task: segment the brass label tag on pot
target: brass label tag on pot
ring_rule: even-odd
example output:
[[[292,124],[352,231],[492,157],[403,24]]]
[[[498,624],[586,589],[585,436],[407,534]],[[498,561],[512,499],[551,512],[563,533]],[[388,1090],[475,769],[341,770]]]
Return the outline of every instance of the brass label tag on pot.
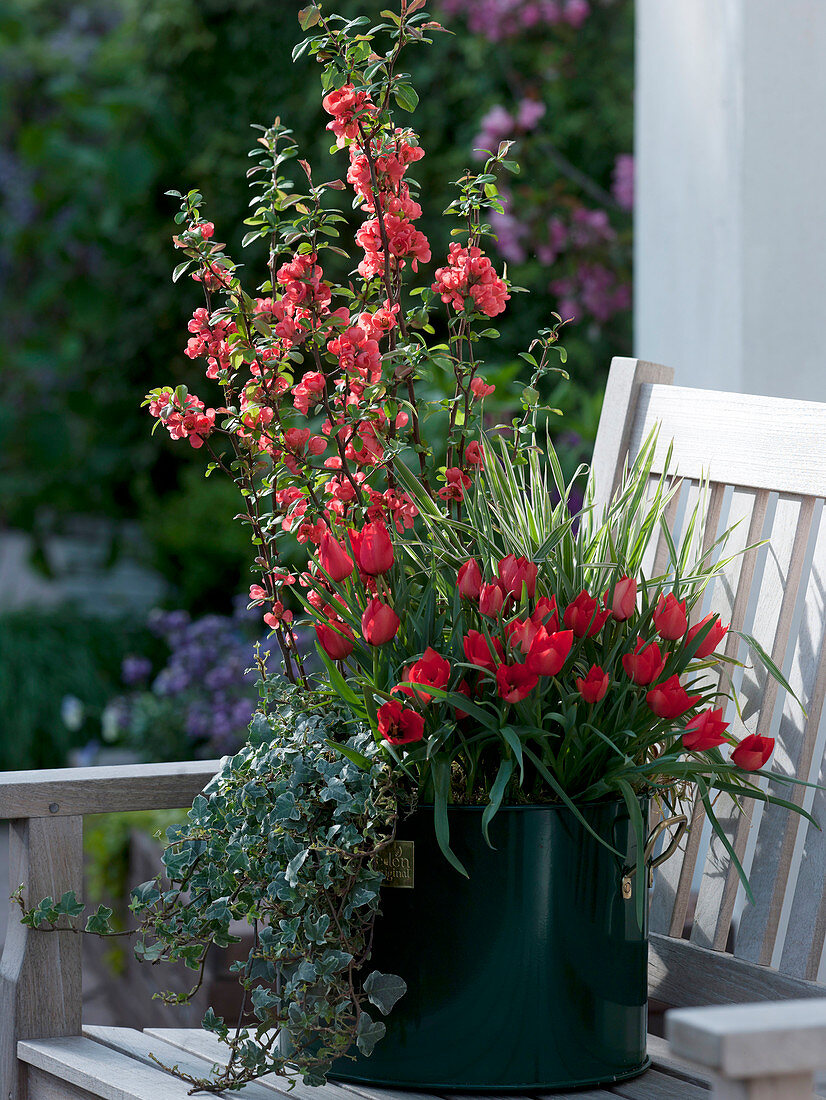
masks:
[[[396,888],[414,888],[414,841],[395,841],[377,855],[377,867],[385,876],[382,886]]]

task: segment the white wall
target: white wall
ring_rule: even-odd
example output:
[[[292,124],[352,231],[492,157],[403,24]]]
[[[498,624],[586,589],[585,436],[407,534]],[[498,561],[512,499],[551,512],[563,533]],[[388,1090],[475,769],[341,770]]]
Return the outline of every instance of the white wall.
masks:
[[[826,0],[637,0],[635,276],[635,356],[676,367],[676,383],[826,401]]]

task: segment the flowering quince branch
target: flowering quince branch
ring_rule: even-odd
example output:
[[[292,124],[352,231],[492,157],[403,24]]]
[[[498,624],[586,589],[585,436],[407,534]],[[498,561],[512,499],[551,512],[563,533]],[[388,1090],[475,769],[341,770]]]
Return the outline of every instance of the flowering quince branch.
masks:
[[[201,194],[180,195],[176,244],[186,256],[172,277],[188,272],[203,288],[206,304],[193,313],[187,355],[206,360],[206,375],[223,393],[214,410],[183,387],[158,389],[147,397],[151,415],[233,477],[243,496],[261,575],[249,592],[281,644],[287,675],[306,685],[284,596],[286,587],[311,618],[331,689],[371,728],[379,748],[434,809],[437,835],[445,856],[461,869],[448,843],[446,803],[486,802],[486,831],[502,801],[562,801],[585,824],[578,802],[623,797],[642,842],[641,797],[653,794],[669,806],[696,784],[719,831],[709,791],[768,798],[749,774],[762,774],[774,742],[756,733],[736,743],[724,718],[723,665],[735,658],[739,637],[713,614],[697,622],[702,592],[726,564],[682,541],[663,577],[643,577],[643,554],[664,523],[666,506],[676,490],[668,469],[650,496],[654,440],[649,440],[602,516],[589,501],[576,522],[568,507],[571,491],[548,438],[540,433],[542,378],[565,362],[557,313],[522,355],[533,373],[521,396],[522,412],[490,439],[483,429],[484,398],[490,394],[478,347],[499,334],[490,325],[519,289],[494,268],[483,247],[493,232],[487,218],[501,210],[496,172],[516,170],[503,141],[479,174],[463,173],[446,214],[458,220],[446,258],[420,286],[407,285],[431,259],[430,244],[416,224],[422,213],[413,168],[424,154],[415,131],[393,116],[414,109],[417,95],[399,65],[402,49],[437,29],[418,0],[401,0],[399,14],[384,12],[382,25],[325,13],[317,2],[299,14],[308,38],[295,50],[322,63],[322,101],[337,154],[349,158],[346,180],[315,184],[310,164],[299,160],[303,192],[281,172],[298,151],[280,121],[262,132],[250,175],[255,191],[245,242],[266,241],[269,277],[251,295],[202,212]],[[324,278],[325,253],[336,251],[343,214],[325,208],[326,192],[350,186],[361,221],[350,282],[335,286]],[[438,371],[453,372],[454,395],[441,405],[425,402],[418,390]],[[290,571],[279,564],[278,543],[286,537],[306,548],[306,568]],[[434,411],[448,414],[444,452],[422,436],[422,427]],[[448,343],[433,343],[432,311],[447,309]],[[765,653],[753,650],[772,675],[788,686]]]

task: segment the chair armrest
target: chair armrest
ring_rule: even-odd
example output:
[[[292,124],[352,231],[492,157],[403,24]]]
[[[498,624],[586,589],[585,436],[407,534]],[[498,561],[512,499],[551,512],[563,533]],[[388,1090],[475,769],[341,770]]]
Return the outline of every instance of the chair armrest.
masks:
[[[712,1095],[716,1097],[753,1097],[775,1095],[789,1098],[812,1097],[814,1071],[826,1068],[826,997],[739,1005],[726,1005],[672,1010],[666,1014],[666,1034],[674,1053],[712,1070],[718,1080]],[[777,1089],[783,1081],[783,1092],[768,1092],[768,1088]]]
[[[71,816],[132,810],[171,809],[187,806],[220,768],[220,760],[196,761],[57,769],[33,771],[0,772],[0,819],[23,819]]]

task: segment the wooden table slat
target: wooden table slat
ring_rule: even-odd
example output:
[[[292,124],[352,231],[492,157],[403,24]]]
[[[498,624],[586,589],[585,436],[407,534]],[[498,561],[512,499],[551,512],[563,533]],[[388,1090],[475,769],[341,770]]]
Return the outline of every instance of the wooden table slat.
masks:
[[[144,1064],[155,1065],[152,1055],[171,1069],[175,1067],[194,1077],[208,1077],[214,1058],[208,1058],[193,1054],[156,1036],[128,1028],[118,1027],[85,1026],[84,1034],[103,1046],[120,1052]],[[254,1082],[244,1087],[243,1096],[248,1100],[272,1100],[273,1091],[261,1082]],[[284,1082],[283,1093],[287,1092],[287,1086]]]
[[[609,1095],[626,1098],[626,1100],[709,1100],[710,1094],[708,1086],[699,1085],[659,1070],[650,1069],[639,1077],[612,1087],[608,1090]]]
[[[18,1055],[21,1060],[60,1081],[65,1081],[80,1090],[86,1090],[101,1100],[176,1100],[189,1100],[189,1086],[164,1072],[83,1036],[69,1036],[51,1039],[23,1040],[18,1043]]]
[[[182,1100],[189,1095],[189,1085],[153,1063],[151,1055],[194,1076],[205,1075],[215,1061],[224,1061],[226,1050],[213,1036],[197,1029],[149,1029],[142,1033],[129,1028],[84,1027],[84,1035],[44,1040],[21,1041],[17,1050],[22,1062],[36,1068],[37,1100],[51,1100],[52,1096],[92,1097],[106,1100]],[[607,1100],[612,1096],[633,1100],[708,1100],[710,1092],[700,1068],[669,1053],[665,1040],[649,1036],[649,1050],[655,1067],[639,1077],[612,1087],[565,1093],[535,1094],[533,1100]],[[296,1100],[342,1100],[357,1095],[373,1100],[439,1100],[435,1096],[399,1090],[372,1088],[365,1085],[333,1083],[321,1088],[311,1088],[299,1082],[291,1092],[286,1082],[273,1076],[246,1086],[243,1095],[250,1100],[271,1100],[275,1096],[291,1096]],[[505,1100],[486,1093],[476,1100]],[[68,1084],[63,1093],[51,1080]],[[826,1100],[821,1084],[816,1097]],[[473,1096],[464,1093],[463,1100],[474,1100]],[[510,1095],[507,1100],[521,1100]]]
[[[202,1069],[204,1064],[212,1065],[217,1062],[225,1065],[227,1057],[227,1047],[214,1036],[200,1029],[151,1028],[144,1031],[144,1036],[162,1040],[170,1046],[188,1054],[201,1061]],[[287,1081],[274,1075],[269,1075],[255,1083],[264,1089],[271,1100],[275,1094],[287,1094],[294,1100],[348,1100],[351,1094],[337,1084],[331,1083],[323,1087],[312,1087],[304,1085],[299,1079],[291,1090]],[[241,1095],[246,1097],[251,1086],[247,1086]]]

